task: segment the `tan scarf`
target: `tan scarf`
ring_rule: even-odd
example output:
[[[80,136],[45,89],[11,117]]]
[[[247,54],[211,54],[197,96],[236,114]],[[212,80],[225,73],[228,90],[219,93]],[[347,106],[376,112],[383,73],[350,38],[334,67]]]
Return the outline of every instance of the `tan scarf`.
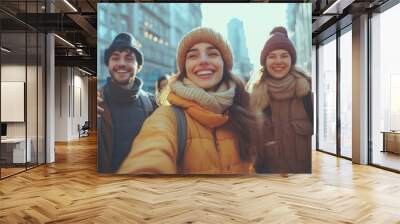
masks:
[[[278,100],[287,99],[291,97],[302,97],[308,94],[311,88],[308,80],[305,75],[293,70],[284,78],[280,80],[266,79],[258,80],[251,89],[251,106],[252,110],[257,113],[261,113],[270,103],[271,99]]]
[[[209,92],[195,85],[193,82],[186,78],[185,77],[183,81],[177,80],[171,83],[170,87],[172,92],[173,92],[179,96],[189,100],[194,101],[206,109],[211,111],[215,113],[222,114],[233,104],[233,100],[235,95],[235,85],[233,81],[229,82],[229,86],[224,83],[220,85],[218,89],[214,92]]]
[[[296,81],[295,77],[291,74],[287,74],[284,78],[279,80],[277,79],[269,78],[266,80],[268,87],[268,91],[271,98],[277,100],[281,100],[291,98],[295,95],[296,87]]]

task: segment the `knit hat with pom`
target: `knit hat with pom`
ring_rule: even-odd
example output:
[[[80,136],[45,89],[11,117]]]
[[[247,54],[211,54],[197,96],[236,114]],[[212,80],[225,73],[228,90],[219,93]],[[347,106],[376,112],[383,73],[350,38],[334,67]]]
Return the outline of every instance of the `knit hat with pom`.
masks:
[[[184,71],[185,65],[186,55],[188,51],[194,45],[198,43],[203,42],[209,43],[213,45],[218,49],[222,56],[225,65],[228,71],[232,70],[233,64],[233,58],[231,50],[229,45],[225,39],[223,38],[221,34],[217,32],[210,28],[203,27],[199,27],[194,29],[185,35],[181,40],[178,47],[177,52],[177,64],[179,72]]]
[[[273,29],[270,33],[270,37],[269,38],[266,42],[260,56],[260,62],[261,66],[264,66],[267,55],[272,51],[279,49],[282,49],[288,51],[291,57],[291,64],[295,66],[296,60],[296,51],[292,43],[289,39],[288,36],[287,31],[284,27],[280,26],[278,26]]]

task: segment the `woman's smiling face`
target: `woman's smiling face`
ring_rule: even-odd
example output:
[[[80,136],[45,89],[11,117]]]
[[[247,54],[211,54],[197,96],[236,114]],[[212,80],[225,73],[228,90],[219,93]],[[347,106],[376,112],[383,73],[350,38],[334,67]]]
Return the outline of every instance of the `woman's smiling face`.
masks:
[[[281,79],[285,77],[289,72],[291,68],[291,57],[288,51],[282,49],[279,49],[272,51],[267,55],[265,63],[268,72],[273,78],[277,79]]]
[[[214,45],[205,42],[201,42],[192,46],[189,50],[186,55],[185,66],[187,77],[190,80],[199,87],[208,90],[212,90],[219,84],[222,79],[223,75],[223,68],[224,64],[222,56],[220,52]]]

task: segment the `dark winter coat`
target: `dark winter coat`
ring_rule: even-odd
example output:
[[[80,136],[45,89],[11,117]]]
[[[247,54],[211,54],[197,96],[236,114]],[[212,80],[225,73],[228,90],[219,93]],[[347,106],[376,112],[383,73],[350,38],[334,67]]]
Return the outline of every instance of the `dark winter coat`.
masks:
[[[153,96],[147,93],[142,90],[142,81],[138,78],[135,79],[134,86],[130,89],[124,89],[112,82],[110,78],[109,78],[104,86],[100,89],[100,94],[103,99],[102,107],[104,111],[99,118],[98,129],[98,172],[112,173],[116,171],[130,151],[132,142],[140,130],[145,120],[154,110],[157,107]],[[150,109],[143,101],[148,97],[147,105],[150,103]]]

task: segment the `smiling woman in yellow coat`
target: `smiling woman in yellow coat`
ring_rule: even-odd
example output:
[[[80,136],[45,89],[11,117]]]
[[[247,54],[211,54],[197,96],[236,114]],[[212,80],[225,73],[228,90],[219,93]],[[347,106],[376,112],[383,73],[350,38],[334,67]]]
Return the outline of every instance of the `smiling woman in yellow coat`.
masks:
[[[255,127],[255,118],[249,111],[249,97],[244,88],[243,82],[232,74],[232,54],[229,46],[220,34],[209,28],[197,28],[185,35],[179,45],[177,54],[178,74],[172,78],[169,86],[168,103],[180,107],[184,112],[187,123],[187,134],[185,151],[181,168],[176,165],[178,147],[177,140],[177,122],[175,113],[171,105],[165,105],[160,107],[147,119],[132,146],[130,153],[119,169],[119,173],[150,174],[174,174],[178,173],[195,174],[245,174],[252,173],[252,169],[255,152],[255,146],[253,138]]]

